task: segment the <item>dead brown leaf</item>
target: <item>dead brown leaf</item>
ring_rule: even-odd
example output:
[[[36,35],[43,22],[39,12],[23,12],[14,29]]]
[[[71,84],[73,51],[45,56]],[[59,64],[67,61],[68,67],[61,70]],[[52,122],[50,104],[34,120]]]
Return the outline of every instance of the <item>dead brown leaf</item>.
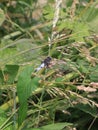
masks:
[[[82,85],[81,86],[77,86],[77,89],[81,91],[88,92],[86,93],[93,92],[97,91],[96,88],[88,87],[86,87]]]

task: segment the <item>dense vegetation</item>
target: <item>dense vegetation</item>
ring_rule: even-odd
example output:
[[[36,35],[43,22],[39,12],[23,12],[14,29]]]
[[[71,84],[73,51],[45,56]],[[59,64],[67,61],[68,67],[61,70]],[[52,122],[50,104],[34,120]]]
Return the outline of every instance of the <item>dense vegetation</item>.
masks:
[[[0,130],[97,130],[98,118],[98,50],[98,4],[97,0],[61,0],[60,6],[56,6],[59,4],[59,0],[51,0],[47,1],[41,0],[1,0],[0,3]],[[51,57],[51,61],[49,65],[37,72],[35,70],[47,57]]]

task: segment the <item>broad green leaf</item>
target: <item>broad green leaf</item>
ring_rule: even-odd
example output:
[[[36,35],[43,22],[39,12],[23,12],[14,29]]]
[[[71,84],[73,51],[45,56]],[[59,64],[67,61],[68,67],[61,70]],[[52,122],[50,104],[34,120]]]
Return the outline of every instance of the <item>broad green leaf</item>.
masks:
[[[18,72],[19,66],[17,65],[6,65],[4,70],[3,73],[4,71],[5,82],[10,84],[13,83]]]
[[[31,129],[34,130],[61,130],[67,126],[70,126],[74,124],[70,123],[64,122],[66,123],[57,123],[48,125],[38,128]]]
[[[27,110],[28,106],[27,105],[27,101],[23,102],[25,103],[20,103],[20,105],[18,113],[18,125],[20,126],[24,120],[27,114]],[[25,96],[24,95],[24,97],[25,97]]]
[[[8,63],[6,64],[12,64],[21,63],[30,61],[36,57],[38,57],[40,52],[40,49],[37,44],[32,44],[32,40],[27,38],[25,38],[19,39],[15,41],[10,39],[11,34],[9,34],[7,39],[2,39],[1,43],[0,54],[0,65]],[[18,56],[16,55],[19,54]]]
[[[4,69],[5,70],[0,70],[0,84],[5,84],[3,83],[12,84],[13,83],[15,79],[18,72],[19,66],[17,65],[6,65]]]
[[[14,41],[7,39],[9,40],[2,40],[0,46],[1,44],[0,49],[0,63],[1,67],[3,63],[3,65],[10,64],[16,64],[17,62],[16,63],[14,62],[11,61],[16,61],[16,58],[18,58],[13,56],[15,55],[17,51],[15,47],[15,45],[14,47],[12,42]],[[10,45],[11,43],[11,47]],[[12,57],[12,58],[11,59],[11,57]]]
[[[20,105],[19,111],[19,115],[18,120],[19,126],[20,126],[24,119],[25,119],[27,110],[27,100],[31,93],[31,87],[30,83],[31,81],[31,77],[30,77],[33,70],[33,68],[32,67],[28,67],[24,69],[20,74],[18,78],[17,91],[18,96]]]
[[[28,67],[23,70],[22,71],[19,76],[18,78],[17,91],[20,104],[21,103],[23,103],[26,99],[27,101],[28,96],[29,98],[29,92],[31,95],[31,86],[30,85],[31,77],[30,77],[33,70],[33,67]]]
[[[20,103],[24,103],[31,94],[33,90],[34,91],[36,89],[39,84],[38,80],[39,82],[39,78],[37,77],[31,78],[31,75],[33,71],[33,67],[32,66],[30,67],[26,67],[20,74],[18,78],[17,90]]]
[[[5,19],[5,15],[3,10],[1,8],[0,11],[0,26],[1,26]]]
[[[31,78],[31,75],[33,71],[33,67],[26,67],[20,74],[18,78],[17,91],[18,96],[20,105],[19,111],[19,115],[18,122],[20,126],[21,124],[25,118],[27,113],[27,100],[31,94],[33,90],[34,91],[39,86],[39,82],[40,78],[37,77]]]
[[[16,46],[18,52],[25,52],[26,51],[28,52],[26,53],[22,53],[24,54],[20,55],[20,58],[26,61],[28,61],[33,60],[31,59],[39,55],[40,49],[38,49],[38,45],[34,44],[32,44],[32,40],[27,38],[22,38],[24,39],[20,39],[15,42]],[[30,51],[27,51],[27,50],[28,50]],[[34,48],[35,48],[35,49],[34,50]],[[37,48],[37,49],[36,50],[36,48]]]

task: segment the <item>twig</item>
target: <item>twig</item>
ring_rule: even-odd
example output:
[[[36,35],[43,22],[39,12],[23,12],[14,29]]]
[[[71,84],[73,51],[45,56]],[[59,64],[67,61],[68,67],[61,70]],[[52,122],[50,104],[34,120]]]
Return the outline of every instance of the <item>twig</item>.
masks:
[[[51,37],[49,39],[49,57],[50,55],[50,50],[52,42],[56,34],[55,28],[57,23],[59,19],[60,7],[60,6],[62,2],[62,0],[55,0],[55,11],[52,25],[52,30]]]
[[[98,116],[98,114],[93,120],[90,125],[88,129],[89,130],[91,130],[91,128],[93,125]]]

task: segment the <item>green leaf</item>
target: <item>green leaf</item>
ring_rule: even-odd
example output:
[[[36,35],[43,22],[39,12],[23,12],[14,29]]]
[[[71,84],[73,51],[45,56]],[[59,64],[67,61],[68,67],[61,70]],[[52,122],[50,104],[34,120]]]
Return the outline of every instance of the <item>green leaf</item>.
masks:
[[[31,95],[31,86],[30,85],[31,77],[30,77],[33,70],[33,67],[28,67],[24,69],[20,74],[18,78],[17,88],[17,92],[20,104],[21,103],[23,103],[26,99],[27,101],[28,96],[29,98],[29,92]]]
[[[87,74],[89,73],[89,69],[90,67],[88,62],[86,61],[84,60],[86,59],[78,59],[77,62],[79,67],[79,71],[82,73]]]
[[[54,8],[51,7],[53,6],[48,5],[47,4],[44,8],[43,14],[46,19],[49,20],[53,19],[54,15]]]
[[[12,64],[21,63],[21,64],[25,62],[31,61],[31,60],[36,58],[34,57],[38,57],[40,52],[40,46],[39,48],[37,44],[32,44],[32,40],[27,38],[22,38],[15,41],[10,39],[11,37],[11,34],[10,34],[6,36],[5,37],[7,38],[3,38],[1,39],[0,50],[0,62],[1,60],[0,64],[2,67],[2,64],[6,64],[7,61],[7,64]],[[17,53],[20,53],[22,54],[19,54],[17,57]],[[12,36],[13,37],[14,37],[14,33]]]
[[[72,30],[73,28],[73,21],[72,21],[68,19],[67,18],[65,22],[65,20],[60,22],[60,24],[58,26],[58,30],[60,31],[64,29],[64,28]]]
[[[67,126],[71,126],[72,124],[73,123],[69,123],[65,122],[66,123],[57,123],[44,126],[36,129],[37,128],[31,129],[34,130],[61,130]]]
[[[38,49],[38,45],[35,44],[32,44],[32,40],[29,39],[28,38],[23,38],[16,41],[15,44],[16,44],[17,50],[18,52],[26,51],[26,50],[29,50],[28,53],[24,53],[24,54],[20,55],[20,58],[23,59],[23,62],[25,60],[25,61],[29,61],[32,60],[32,58],[36,57],[36,56],[38,56],[39,53],[40,52],[40,49]],[[32,49],[31,48],[32,48]],[[35,49],[34,49],[35,48]],[[36,48],[37,48],[37,49]],[[30,49],[31,49],[31,50]],[[19,59],[18,60],[19,60]]]
[[[91,106],[88,104],[77,104],[76,107],[81,110],[85,112],[86,113],[87,113],[93,116],[94,117],[96,117],[97,113],[97,108],[95,106]]]
[[[19,66],[17,65],[6,65],[4,69],[5,70],[0,70],[0,84],[4,84],[4,83],[8,84],[12,84],[14,81],[18,72]]]
[[[97,9],[98,2],[93,2],[91,6],[89,6],[89,7],[83,15],[82,20],[85,20],[88,24],[90,26],[90,30],[91,29],[97,33],[98,33],[98,28],[97,30],[98,24],[98,7]]]
[[[5,110],[4,112],[1,108],[0,110],[0,127],[2,125],[7,118],[6,117]]]
[[[31,75],[33,71],[33,67],[26,67],[20,74],[18,78],[17,88],[17,92],[19,100],[20,106],[19,111],[19,115],[18,122],[20,127],[21,124],[24,120],[26,116],[27,112],[27,100],[31,94],[33,90],[34,91],[39,86],[39,82],[40,78],[38,77],[31,78]]]
[[[62,77],[58,77],[58,79],[57,77],[55,81],[58,82],[60,82],[64,79]]]
[[[30,77],[33,70],[33,68],[32,67],[28,67],[24,69],[20,74],[18,78],[17,91],[18,96],[20,105],[19,112],[18,122],[19,126],[21,125],[26,116],[27,110],[27,100],[31,93],[31,87],[30,83],[31,81],[31,77]]]
[[[27,110],[28,106],[27,105],[27,101],[23,103],[20,103],[20,106],[18,114],[19,114],[18,117],[18,125],[20,126],[24,120],[27,114]]]
[[[7,83],[11,84],[12,83],[13,83],[18,72],[19,66],[17,65],[6,65],[4,71],[3,70],[6,82]]]
[[[0,11],[0,26],[1,26],[5,19],[5,15],[3,10],[1,8]]]
[[[34,129],[31,128],[29,129],[25,129],[28,130],[42,130],[39,128],[32,128]]]
[[[98,82],[98,65],[97,65],[91,69],[91,72],[89,76],[91,81],[94,82]]]
[[[0,71],[0,85],[3,84],[4,80],[3,73],[1,69]]]
[[[0,130],[4,130],[2,129],[7,130],[11,130],[12,129],[12,125],[7,126],[8,123],[7,121],[8,120],[8,116],[7,118],[6,114],[4,110],[0,108]],[[5,122],[6,122],[7,122],[6,124]]]
[[[89,27],[86,23],[82,22],[75,21],[73,27],[73,32],[72,39],[74,39],[76,41],[82,42],[83,41],[84,43],[84,37],[89,36]]]

